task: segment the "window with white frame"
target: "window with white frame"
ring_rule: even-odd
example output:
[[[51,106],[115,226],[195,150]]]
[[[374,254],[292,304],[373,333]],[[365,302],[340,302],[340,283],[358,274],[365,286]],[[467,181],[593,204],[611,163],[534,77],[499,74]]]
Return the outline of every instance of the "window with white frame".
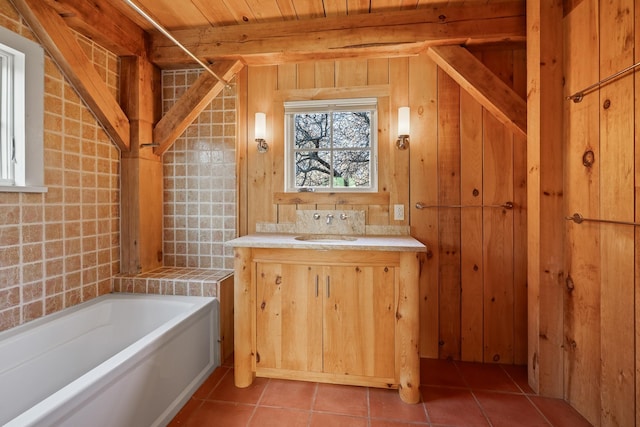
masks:
[[[359,98],[315,101],[295,101],[285,102],[285,140],[286,154],[285,187],[286,191],[324,191],[333,192],[348,191],[377,192],[377,100],[373,98]]]
[[[44,91],[44,52],[41,46],[7,29],[0,27],[0,191],[47,191],[44,187],[43,144]]]
[[[24,55],[4,45],[0,44],[0,185],[14,185],[14,167],[16,159],[14,131],[14,114],[15,110],[14,101],[14,84],[16,68],[19,68],[16,63],[24,60]]]

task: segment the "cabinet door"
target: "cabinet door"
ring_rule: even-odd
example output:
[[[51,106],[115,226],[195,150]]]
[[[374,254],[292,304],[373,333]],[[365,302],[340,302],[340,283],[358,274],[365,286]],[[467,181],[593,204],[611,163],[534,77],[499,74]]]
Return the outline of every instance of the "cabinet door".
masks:
[[[256,263],[256,367],[322,372],[322,300],[318,287],[320,268],[303,265],[272,263]]]
[[[393,267],[375,266],[330,266],[326,271],[324,314],[324,372],[340,374],[393,378],[395,374],[395,272]]]

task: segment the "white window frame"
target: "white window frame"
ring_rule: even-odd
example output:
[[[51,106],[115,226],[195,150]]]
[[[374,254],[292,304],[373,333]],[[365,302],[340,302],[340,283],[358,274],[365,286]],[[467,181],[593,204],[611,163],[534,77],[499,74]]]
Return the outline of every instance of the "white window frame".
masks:
[[[4,59],[2,68],[0,106],[0,117],[4,123],[1,127],[0,159],[4,168],[0,172],[0,192],[46,192],[44,185],[44,51],[40,45],[5,28],[0,27],[0,53]]]
[[[318,192],[347,192],[374,193],[378,191],[378,124],[377,98],[349,98],[343,99],[296,101],[288,101],[284,103],[285,119],[285,192],[313,191]],[[294,123],[293,116],[297,113],[316,113],[335,112],[338,111],[371,111],[371,124],[370,135],[371,139],[370,174],[370,187],[350,187],[334,186],[332,182],[330,187],[297,187],[295,183],[295,174]]]
[[[13,185],[15,173],[15,158],[16,154],[15,150],[14,129],[14,82],[14,63],[16,54],[20,58],[21,54],[1,44],[0,45],[0,185]]]

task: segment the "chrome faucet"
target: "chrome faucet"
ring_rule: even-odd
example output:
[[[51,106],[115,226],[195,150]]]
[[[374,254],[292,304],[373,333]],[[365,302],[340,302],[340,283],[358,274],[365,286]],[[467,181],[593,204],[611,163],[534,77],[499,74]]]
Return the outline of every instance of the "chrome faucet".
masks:
[[[334,215],[329,213],[328,215],[327,213],[326,219],[327,217],[326,224],[329,225],[331,224],[334,217]]]

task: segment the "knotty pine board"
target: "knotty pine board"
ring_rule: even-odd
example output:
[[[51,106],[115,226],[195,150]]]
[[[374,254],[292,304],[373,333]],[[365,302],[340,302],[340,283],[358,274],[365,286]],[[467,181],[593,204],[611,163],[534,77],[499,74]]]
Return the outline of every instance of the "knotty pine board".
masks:
[[[528,324],[527,295],[528,289],[527,266],[528,259],[527,252],[527,156],[527,144],[526,137],[514,134],[513,148],[514,164],[513,172],[514,238],[513,247],[514,279],[514,363],[520,365],[527,365],[528,339]],[[522,98],[526,100],[526,50],[513,51],[514,58],[513,65],[513,88]]]
[[[606,425],[633,425],[635,421],[635,348],[630,344],[634,339],[634,301],[635,234],[633,228],[601,224],[600,228],[602,271],[601,280],[601,322],[602,326],[601,351],[602,380],[601,385],[601,424]],[[635,204],[634,161],[634,76],[629,74],[600,88],[600,187],[601,217],[614,220],[633,221]],[[634,44],[620,42],[634,39],[634,15],[624,12],[634,10],[634,0],[621,0],[600,7],[600,77],[606,77],[634,63]],[[611,102],[607,109],[607,101]]]
[[[566,291],[564,299],[564,332],[566,345],[564,353],[564,388],[563,397],[594,425],[600,418],[600,249],[598,225],[584,223],[579,225],[570,223],[566,227],[567,279],[573,288]],[[567,133],[569,138],[565,163],[567,171],[566,200],[566,213],[579,212],[586,217],[595,218],[599,217],[599,178],[600,162],[596,162],[592,167],[586,168],[581,161],[585,150],[592,150],[596,158],[600,158],[599,143],[599,111],[598,98],[593,96],[584,99],[581,103],[568,103],[565,107]],[[578,90],[598,79],[597,58],[585,54],[591,48],[597,48],[586,43],[582,48],[573,50],[567,60],[571,67],[581,71],[567,74],[567,91]],[[586,1],[582,7],[576,8],[567,19],[581,22],[588,11]],[[582,39],[592,29],[585,25],[583,34],[572,34],[568,43]]]
[[[461,89],[460,96],[461,171],[461,205],[474,207],[461,209],[461,356],[462,360],[481,362],[484,360],[483,354],[484,336],[483,325],[484,321],[483,274],[484,267],[483,256],[483,211],[482,207],[483,189],[483,107],[465,91]]]
[[[433,125],[437,120],[437,99],[438,87],[437,82],[438,68],[425,54],[409,59],[409,85],[411,89],[409,96],[409,103],[416,113],[412,121],[410,151],[410,192],[409,211],[412,235],[422,242],[428,242],[427,254],[421,257],[420,294],[420,353],[422,357],[438,358],[439,326],[439,306],[438,275],[439,253],[437,249],[439,245],[438,234],[438,213],[436,209],[416,209],[416,203],[437,205],[438,195],[437,143],[438,129]]]
[[[483,217],[484,291],[484,361],[491,362],[513,363],[513,314],[514,310],[513,287],[513,262],[503,262],[513,259],[513,211],[504,208],[487,207],[483,208]],[[513,135],[492,116],[485,111],[483,119],[485,145],[484,154],[484,205],[498,205],[512,199]]]
[[[460,265],[460,230],[460,208],[443,207],[438,209],[439,255],[439,338],[439,357],[444,359],[451,358],[455,360],[460,359],[460,326],[461,322],[460,291],[461,280]],[[460,89],[456,82],[443,71],[438,69],[438,205],[460,205],[460,112]]]

